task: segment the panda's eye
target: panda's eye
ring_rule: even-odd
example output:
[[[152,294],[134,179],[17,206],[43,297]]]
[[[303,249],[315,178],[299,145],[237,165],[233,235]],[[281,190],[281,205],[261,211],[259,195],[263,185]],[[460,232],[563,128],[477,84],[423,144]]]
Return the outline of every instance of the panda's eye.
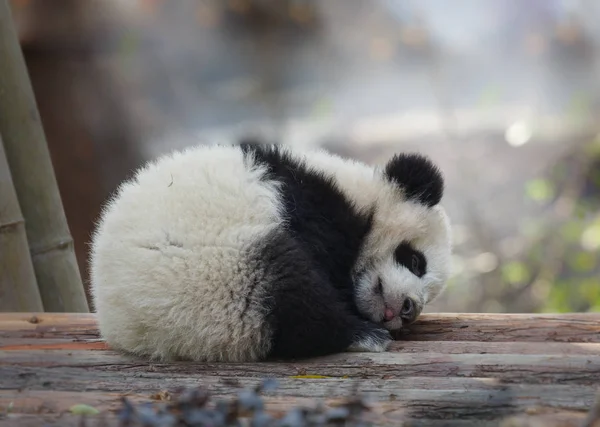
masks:
[[[421,277],[426,273],[426,260],[423,254],[419,251],[413,248],[413,247],[409,242],[400,243],[395,250],[394,255],[395,262],[403,266],[416,276]]]
[[[420,274],[420,261],[417,255],[413,253],[412,258],[412,268],[411,270],[415,275],[419,276]]]

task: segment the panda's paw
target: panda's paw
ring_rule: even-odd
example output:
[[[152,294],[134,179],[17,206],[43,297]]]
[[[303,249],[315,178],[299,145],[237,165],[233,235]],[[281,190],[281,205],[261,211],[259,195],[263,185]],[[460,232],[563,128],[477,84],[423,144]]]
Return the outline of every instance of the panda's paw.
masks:
[[[389,331],[383,328],[373,326],[369,328],[369,330],[358,334],[356,340],[348,347],[347,351],[352,352],[382,352],[386,351],[393,340]]]

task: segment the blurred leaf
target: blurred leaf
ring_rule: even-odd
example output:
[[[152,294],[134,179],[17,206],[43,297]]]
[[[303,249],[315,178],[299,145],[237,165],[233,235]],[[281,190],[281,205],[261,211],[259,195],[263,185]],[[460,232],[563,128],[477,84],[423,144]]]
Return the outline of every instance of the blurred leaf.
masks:
[[[543,252],[543,245],[542,243],[538,243],[531,247],[528,254],[527,255],[528,259],[533,263],[537,264],[542,260]]]
[[[587,301],[592,305],[600,304],[600,278],[589,278],[582,281],[579,287],[579,294]]]
[[[527,281],[531,276],[530,272],[528,268],[524,263],[517,261],[513,261],[506,264],[502,267],[502,275],[505,281],[512,284],[523,283]]]
[[[72,406],[71,405],[70,412],[76,415],[96,415],[100,413],[100,411],[93,407],[85,404],[77,404]]]
[[[560,234],[563,240],[569,243],[579,242],[580,239],[584,230],[584,225],[579,221],[575,220],[571,220],[561,226],[560,230]]]
[[[571,292],[572,286],[567,286],[562,282],[558,282],[550,289],[550,294],[548,300],[548,304],[544,311],[557,312],[568,312],[572,311],[569,297]]]
[[[591,271],[594,267],[596,263],[596,255],[590,252],[581,251],[572,254],[569,256],[567,262],[570,267],[577,272],[586,272]]]
[[[581,245],[586,249],[591,251],[600,248],[600,221],[596,221],[596,222],[584,230],[581,236]]]
[[[589,208],[581,201],[575,206],[574,211],[574,216],[580,220],[584,220],[587,215],[589,211]]]
[[[540,179],[535,179],[528,182],[525,189],[527,194],[531,199],[535,201],[540,202],[546,201],[554,197],[554,189],[552,184],[548,180]]]

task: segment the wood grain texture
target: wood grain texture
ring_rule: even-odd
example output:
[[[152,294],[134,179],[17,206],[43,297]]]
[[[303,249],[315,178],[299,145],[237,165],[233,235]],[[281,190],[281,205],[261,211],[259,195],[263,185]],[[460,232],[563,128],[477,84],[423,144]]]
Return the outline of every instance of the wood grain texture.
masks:
[[[536,314],[437,314],[423,315],[420,322],[396,334],[398,339],[405,339],[424,341],[454,341],[458,340],[467,341],[492,342],[520,341],[535,342],[587,342],[600,343],[600,313],[542,315]]]
[[[417,322],[404,330],[396,332],[395,338],[400,341],[467,341],[483,343],[504,342],[521,342],[538,343],[547,342],[570,343],[600,343],[600,313],[551,314],[550,315],[532,314],[423,314]],[[33,333],[40,334],[40,338],[62,337],[66,336],[93,337],[100,338],[94,313],[0,313],[0,338],[17,337]]]
[[[154,363],[112,351],[99,337],[94,314],[0,313],[0,414],[11,408],[10,413],[0,417],[0,427],[11,425],[78,425],[79,418],[67,412],[73,404],[86,403],[100,410],[108,425],[118,425],[114,412],[121,396],[126,395],[136,401],[148,401],[158,392],[172,392],[182,387],[206,386],[215,397],[229,398],[241,387],[253,386],[263,377],[276,377],[280,385],[277,391],[267,397],[267,409],[276,415],[299,404],[314,405],[319,398],[330,405],[349,395],[356,389],[371,402],[378,425],[461,426],[579,426],[593,404],[600,382],[600,318],[599,314],[545,315],[426,314],[384,353],[345,353],[307,360],[250,364],[236,363]],[[97,417],[88,426],[100,425]]]

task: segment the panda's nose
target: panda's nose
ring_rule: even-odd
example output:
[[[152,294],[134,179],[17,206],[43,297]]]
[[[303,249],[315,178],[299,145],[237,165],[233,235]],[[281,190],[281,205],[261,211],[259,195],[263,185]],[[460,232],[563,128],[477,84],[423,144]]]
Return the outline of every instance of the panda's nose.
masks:
[[[406,298],[403,303],[400,313],[401,318],[405,324],[409,324],[415,321],[418,313],[414,300],[410,298]]]
[[[399,316],[402,320],[403,324],[408,324],[413,323],[416,319],[419,313],[419,311],[415,302],[413,299],[407,297],[402,301],[402,305],[398,313],[398,308],[395,309],[388,307],[385,308],[384,313],[384,321],[390,321]]]

